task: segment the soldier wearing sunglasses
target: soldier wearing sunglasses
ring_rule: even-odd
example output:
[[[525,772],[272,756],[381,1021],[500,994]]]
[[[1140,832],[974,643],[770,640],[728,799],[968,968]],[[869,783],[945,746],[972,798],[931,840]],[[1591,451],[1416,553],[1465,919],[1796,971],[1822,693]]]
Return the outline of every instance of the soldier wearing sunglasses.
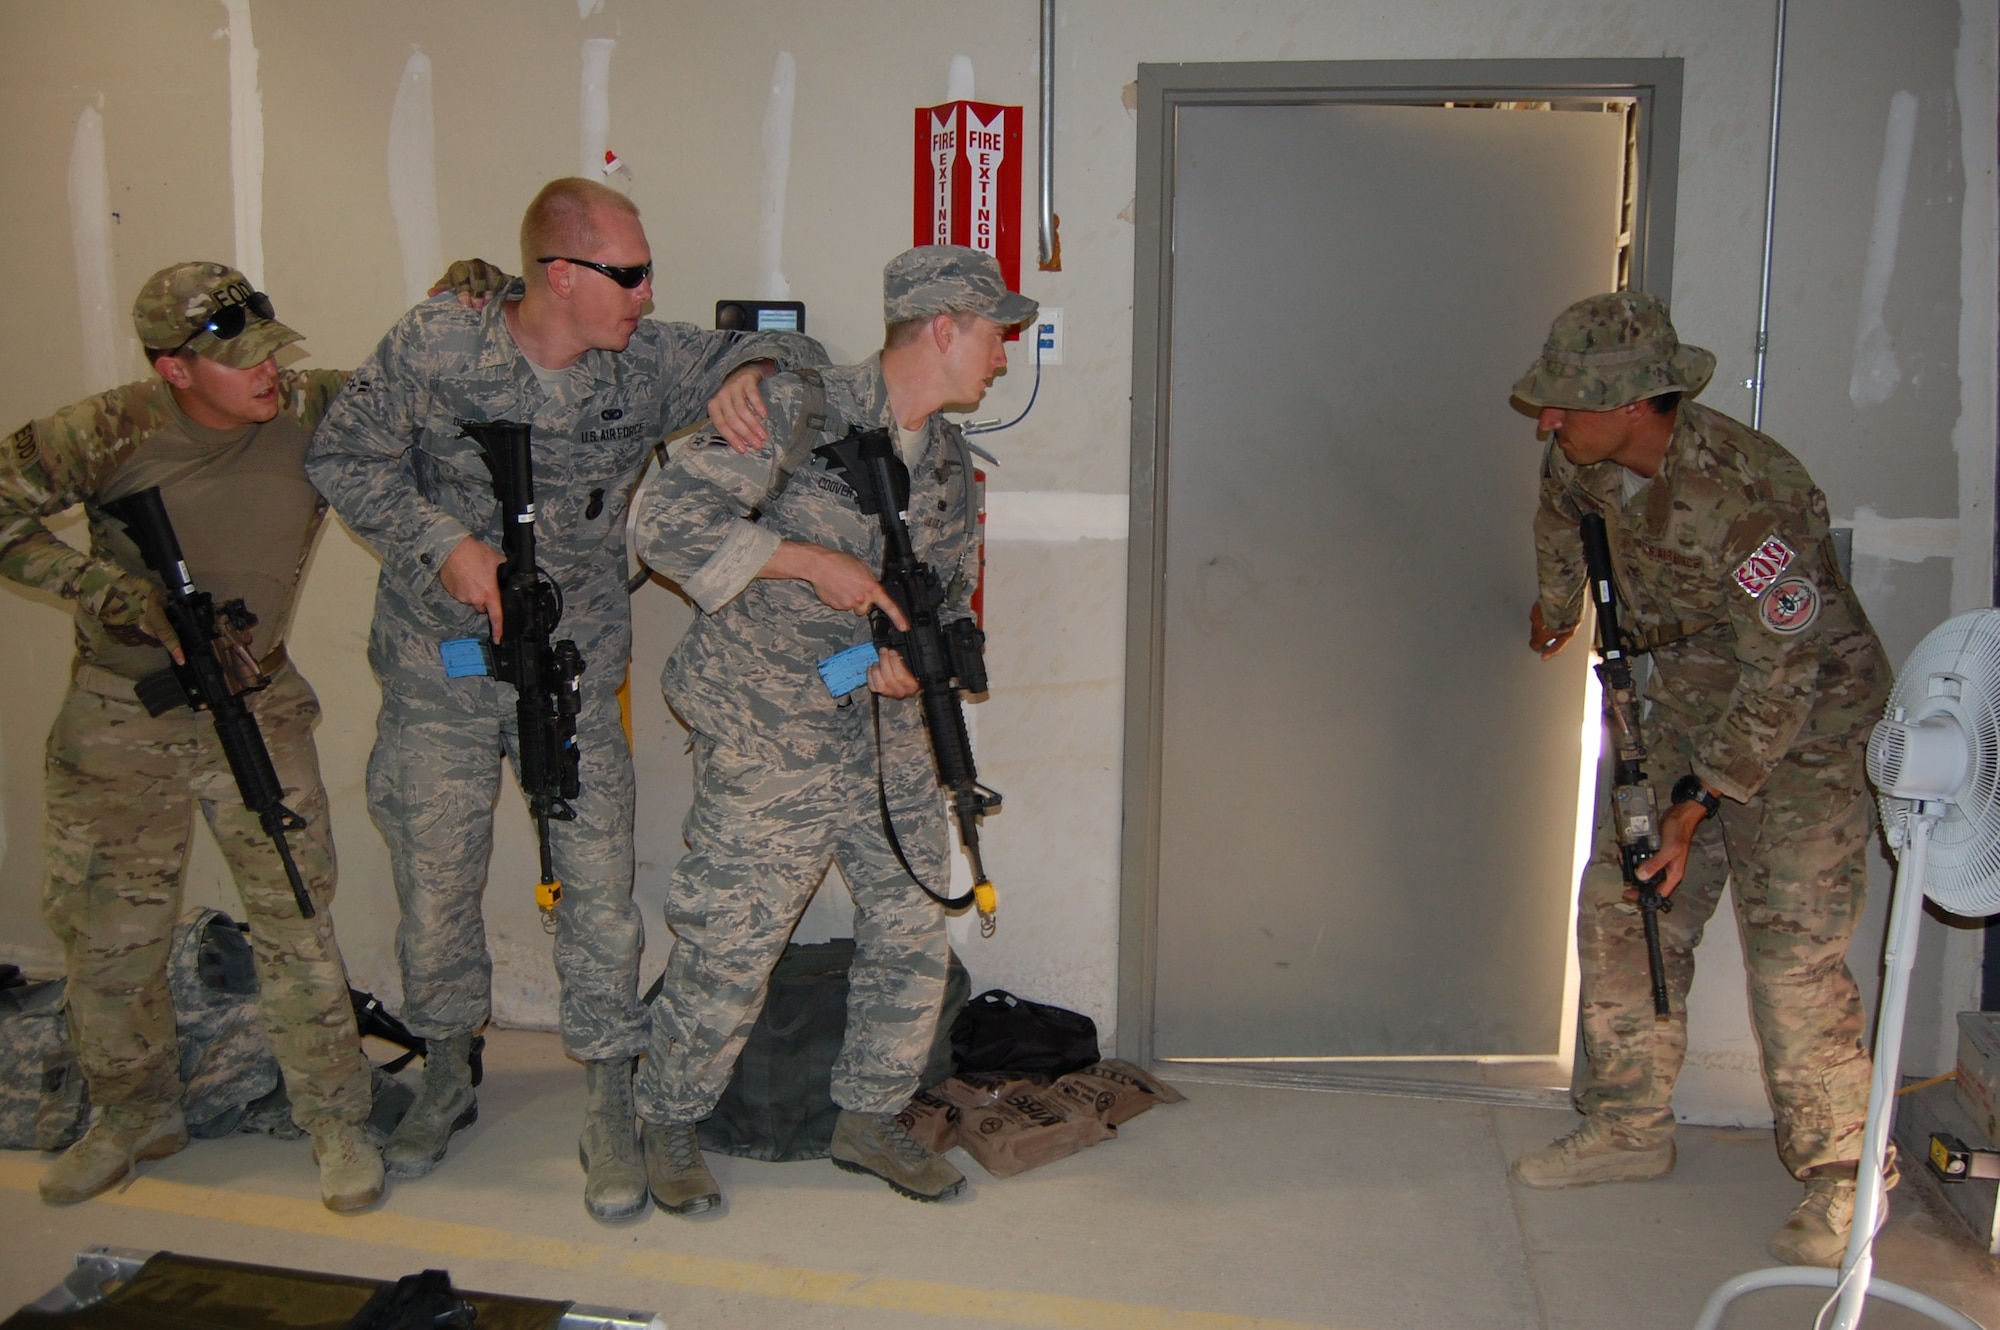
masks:
[[[197,261],[162,269],[141,288],[132,315],[158,378],[105,392],[17,430],[0,453],[0,575],[75,602],[76,648],[72,683],[47,744],[44,916],[65,952],[70,1027],[98,1120],[43,1173],[39,1191],[49,1203],[79,1202],[116,1184],[137,1161],[168,1156],[188,1144],[174,1017],[166,976],[194,805],[206,816],[242,896],[258,966],[260,1022],[282,1069],[295,1123],[312,1136],[324,1203],[333,1210],[357,1209],[379,1198],[385,1177],[378,1151],[363,1127],[371,1106],[369,1065],[361,1053],[329,907],[336,882],[326,803],[312,733],[319,709],[312,688],[289,662],[283,645],[305,559],[326,508],[302,469],[308,436],[346,376],[337,370],[280,370],[274,353],[300,338],[238,271]],[[317,913],[302,919],[276,849],[240,796],[209,719],[181,706],[154,717],[139,703],[134,683],[163,669],[182,649],[165,617],[161,586],[103,503],[152,486],[160,487],[195,583],[219,602],[241,596],[256,617],[250,649],[270,684],[248,696],[290,806],[308,825],[289,839]],[[90,548],[79,552],[53,535],[47,520],[81,502],[89,518]]]
[[[418,1100],[384,1150],[391,1174],[418,1177],[441,1162],[452,1134],[475,1119],[470,1040],[489,1018],[491,965],[480,911],[503,751],[517,757],[514,689],[489,675],[445,662],[506,633],[497,578],[502,540],[492,478],[460,421],[511,421],[530,424],[538,564],[562,589],[561,638],[573,639],[584,661],[577,732],[581,788],[574,820],[551,823],[551,849],[562,893],[552,913],[564,1050],[586,1066],[587,1108],[582,1142],[586,1210],[603,1220],[640,1213],[649,1196],[636,1140],[631,1067],[649,1039],[636,987],[642,926],[632,898],[634,788],[631,755],[617,698],[632,644],[623,536],[630,494],[657,441],[710,415],[722,433],[753,447],[765,438],[758,383],[767,372],[824,362],[818,343],[788,334],[741,335],[643,319],[651,293],[651,251],[636,208],[622,195],[590,180],[560,179],[543,188],[521,225],[524,279],[481,312],[433,301],[400,319],[330,408],[308,451],[307,471],[343,518],[383,559],[369,654],[384,695],[368,776],[369,810],[389,845],[400,910],[397,946],[410,1028],[433,1042]]]

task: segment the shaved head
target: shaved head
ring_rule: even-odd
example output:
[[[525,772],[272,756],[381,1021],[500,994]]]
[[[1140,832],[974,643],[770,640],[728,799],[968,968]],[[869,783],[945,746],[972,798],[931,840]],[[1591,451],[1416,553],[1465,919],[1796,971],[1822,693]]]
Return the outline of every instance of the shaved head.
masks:
[[[541,189],[524,214],[520,232],[523,276],[530,287],[546,282],[546,267],[537,261],[546,256],[588,256],[603,242],[595,219],[608,209],[638,218],[638,209],[628,197],[600,183],[577,176],[553,180]]]

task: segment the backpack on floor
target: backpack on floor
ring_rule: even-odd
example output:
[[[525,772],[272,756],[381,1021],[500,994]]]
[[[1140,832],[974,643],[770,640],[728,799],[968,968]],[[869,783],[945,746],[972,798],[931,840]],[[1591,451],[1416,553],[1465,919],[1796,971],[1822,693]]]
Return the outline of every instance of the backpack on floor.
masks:
[[[831,1076],[846,1030],[849,968],[855,951],[853,938],[814,944],[789,944],[774,969],[765,1003],[714,1113],[699,1128],[702,1147],[722,1153],[771,1161],[827,1158],[840,1109],[831,1099]],[[950,1025],[970,991],[969,977],[955,954],[949,959],[944,1003],[923,1084],[944,1080],[951,1072]]]
[[[175,1017],[183,1111],[191,1136],[210,1139],[243,1130],[293,1140],[305,1135],[296,1125],[278,1064],[263,1031],[256,1004],[258,982],[248,928],[221,912],[205,908],[189,911],[175,927],[168,963],[168,986]],[[0,967],[0,1148],[57,1150],[73,1142],[88,1125],[90,1103],[85,1079],[70,1042],[65,1006],[66,979],[21,982],[16,966]],[[415,1096],[393,1073],[410,1059],[406,1057],[372,1071],[373,1108],[367,1125],[382,1137],[392,1130]],[[371,996],[349,989],[362,1033],[379,1035],[421,1054],[422,1045]],[[479,1039],[474,1039],[474,1085],[479,1081]]]
[[[27,981],[16,966],[8,965],[0,975],[0,1148],[51,1150],[64,1148],[81,1134],[89,1116],[89,1099],[82,1072],[70,1044],[64,1001],[66,980]]]

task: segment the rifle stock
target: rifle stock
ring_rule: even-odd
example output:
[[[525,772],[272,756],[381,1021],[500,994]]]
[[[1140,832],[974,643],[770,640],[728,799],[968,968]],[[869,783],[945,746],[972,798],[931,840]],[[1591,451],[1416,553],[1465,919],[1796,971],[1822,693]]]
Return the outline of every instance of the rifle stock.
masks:
[[[917,557],[903,515],[909,500],[909,474],[884,428],[863,432],[851,429],[846,437],[815,450],[854,488],[861,512],[878,518],[886,540],[880,580],[910,626],[900,631],[878,610],[870,614],[877,645],[897,650],[919,684],[920,704],[940,780],[950,793],[953,814],[975,878],[972,893],[955,899],[941,896],[919,881],[925,891],[952,909],[977,904],[982,934],[992,935],[998,895],[984,868],[978,833],[979,818],[1001,806],[1001,795],[980,784],[958,692],[983,693],[987,689],[982,633],[972,620],[940,621],[946,592],[934,569]]]
[[[1643,768],[1646,753],[1639,727],[1639,705],[1631,666],[1619,622],[1615,582],[1605,523],[1600,514],[1588,513],[1581,518],[1580,529],[1598,631],[1600,662],[1595,666],[1603,687],[1604,707],[1614,747],[1614,772],[1611,801],[1624,881],[1638,891],[1656,1020],[1671,1015],[1657,916],[1672,909],[1672,902],[1656,890],[1663,873],[1642,879],[1637,867],[1659,851],[1657,800]]]
[[[153,715],[162,714],[182,699],[193,709],[210,711],[219,742],[246,807],[255,814],[277,851],[302,918],[312,918],[317,913],[292,855],[285,833],[305,829],[306,821],[283,804],[283,791],[257,721],[240,694],[263,687],[268,681],[251,666],[246,688],[234,687],[220,652],[242,650],[217,622],[218,610],[209,594],[194,587],[159,489],[151,487],[103,504],[103,510],[126,527],[148,568],[160,577],[166,591],[167,615],[185,659],[171,670],[182,696],[176,700],[169,682],[164,692],[154,678],[141,683],[139,696]],[[229,626],[240,633],[257,621],[240,600],[231,600],[218,611]]]
[[[553,870],[548,823],[576,819],[572,801],[580,792],[580,759],[575,730],[580,709],[580,676],[585,666],[573,640],[551,641],[563,608],[560,588],[537,567],[534,530],[536,513],[530,451],[530,426],[518,422],[459,422],[464,434],[475,441],[492,476],[503,522],[502,549],[505,560],[498,571],[502,603],[502,639],[492,644],[495,678],[515,685],[521,785],[537,828],[540,876],[535,895],[547,923],[563,889]]]

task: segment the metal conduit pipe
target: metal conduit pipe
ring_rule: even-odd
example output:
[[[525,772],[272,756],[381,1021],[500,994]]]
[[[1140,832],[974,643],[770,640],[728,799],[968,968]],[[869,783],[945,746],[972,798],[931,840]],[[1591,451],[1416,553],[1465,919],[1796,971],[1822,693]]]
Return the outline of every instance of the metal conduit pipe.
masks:
[[[1744,385],[1753,388],[1752,428],[1761,430],[1769,336],[1775,199],[1778,165],[1779,131],[1784,58],[1787,0],[1777,0],[1773,85],[1760,288],[1760,312],[1755,344],[1755,376]]]
[[[1054,0],[1040,0],[1039,193],[1039,268],[1044,271],[1061,271],[1061,258],[1058,228],[1059,219],[1054,211],[1052,158],[1054,102]]]

